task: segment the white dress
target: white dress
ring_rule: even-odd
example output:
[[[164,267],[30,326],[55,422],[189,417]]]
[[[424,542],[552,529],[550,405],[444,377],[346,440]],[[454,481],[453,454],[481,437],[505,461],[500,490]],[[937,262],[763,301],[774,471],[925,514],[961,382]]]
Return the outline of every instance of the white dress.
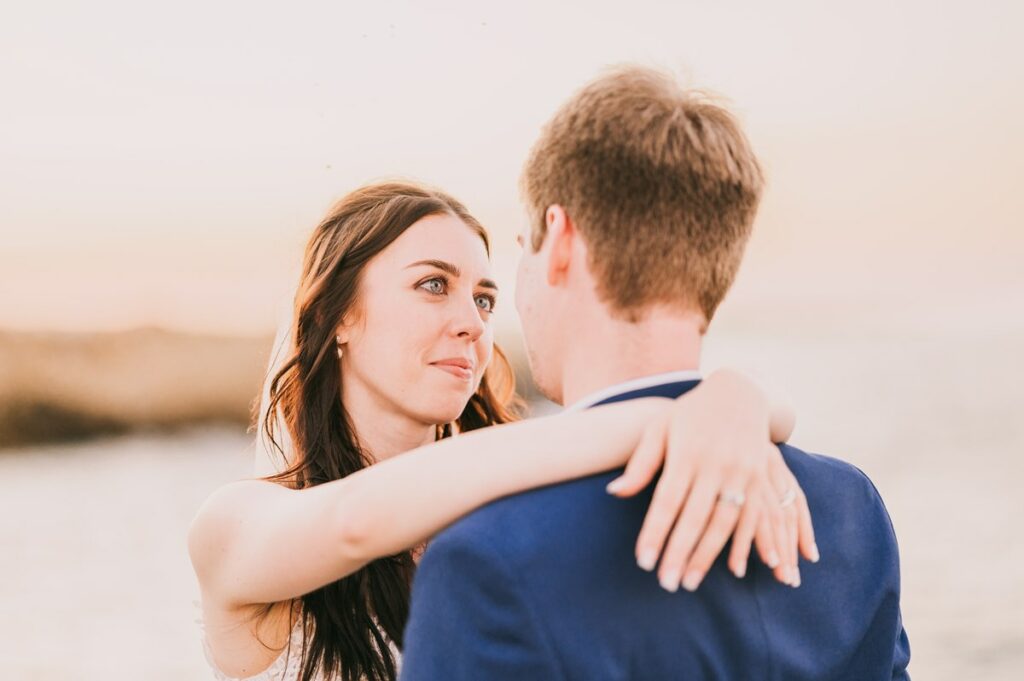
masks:
[[[202,637],[204,652],[207,661],[213,673],[213,678],[219,681],[297,681],[301,668],[303,638],[301,617],[295,624],[292,629],[287,646],[268,668],[255,675],[244,677],[234,677],[224,674],[214,663],[212,653],[205,635]],[[389,644],[396,661],[396,665],[400,670],[401,664],[401,658],[400,653],[394,643]],[[319,672],[314,676],[314,681],[327,681]]]
[[[213,673],[213,677],[218,681],[297,681],[301,668],[303,636],[302,629],[302,621],[298,620],[292,629],[287,646],[268,668],[256,675],[244,677],[234,677],[224,674],[215,664],[207,638],[203,635],[203,643],[204,653]],[[318,674],[315,681],[324,681],[322,677]]]

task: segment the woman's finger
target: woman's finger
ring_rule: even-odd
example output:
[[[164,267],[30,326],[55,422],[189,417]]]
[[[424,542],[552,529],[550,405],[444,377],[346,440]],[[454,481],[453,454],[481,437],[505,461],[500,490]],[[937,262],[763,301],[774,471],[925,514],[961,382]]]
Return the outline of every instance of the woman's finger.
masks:
[[[737,578],[743,578],[746,574],[750,553],[760,518],[761,499],[754,496],[747,498],[742,510],[732,541],[728,563],[730,569]]]
[[[795,508],[791,505],[783,509],[783,514],[786,531],[786,552],[788,557],[787,561],[791,576],[791,584],[795,587],[799,587],[801,580],[799,568],[798,533],[798,521]]]
[[[698,539],[703,535],[709,519],[713,510],[720,486],[720,482],[705,475],[695,479],[693,488],[687,499],[678,521],[672,530],[661,560],[659,571],[659,581],[663,588],[671,592],[676,591],[680,585],[683,577],[683,570]]]
[[[785,583],[784,575],[781,562],[776,544],[772,523],[764,507],[765,500],[762,496],[760,503],[762,510],[759,516],[755,538],[755,546],[761,559],[768,567],[772,569],[776,579]]]
[[[796,514],[797,532],[799,553],[814,564],[820,560],[820,556],[815,537],[811,515],[806,497],[798,482],[786,464],[779,447],[772,446],[772,464],[779,474],[789,480],[791,488],[783,491],[781,502],[789,502],[791,496]]]
[[[789,583],[793,586],[799,586],[800,580],[798,561],[798,525],[796,512],[792,502],[784,505],[779,501],[793,492],[779,494],[776,490],[775,497],[775,502],[779,510],[779,516],[775,522],[781,523],[781,530],[777,530],[776,538],[782,562],[789,575]]]
[[[654,569],[669,534],[689,494],[692,477],[692,461],[676,457],[668,461],[655,489],[637,541],[636,550],[637,563],[643,569],[649,571]]]
[[[811,516],[807,500],[805,495],[801,489],[798,493],[796,502],[799,527],[799,543],[802,555],[808,560],[816,564],[820,559],[820,554],[816,543]]]
[[[779,497],[773,486],[768,486],[765,490],[767,513],[771,522],[777,551],[781,563],[777,571],[781,573],[783,582],[791,586],[798,586],[798,581],[792,550],[795,545],[795,538],[790,536],[786,513],[784,508],[779,504]]]
[[[794,586],[799,586],[800,580],[798,561],[799,522],[797,510],[795,505],[800,489],[796,480],[786,465],[778,449],[772,445],[770,454],[768,468],[776,503],[781,512],[785,535],[779,540],[781,557],[790,575],[790,583]]]
[[[755,539],[755,544],[762,559],[772,570],[777,580],[790,586],[792,582],[792,574],[784,556],[785,536],[785,525],[782,512],[774,493],[770,485],[759,485],[757,494],[761,497],[762,510],[761,517]]]
[[[645,429],[641,437],[639,444],[627,463],[624,473],[607,485],[606,490],[611,494],[621,497],[628,497],[636,494],[647,486],[661,467],[664,459],[667,431],[669,423],[668,419],[658,419],[655,423]]]
[[[745,495],[731,490],[743,489],[740,483],[733,481],[722,487],[724,493],[720,493],[705,531],[684,568],[682,586],[689,591],[695,591],[739,524],[746,505]],[[746,540],[748,549],[753,537],[752,529]],[[743,537],[734,537],[734,542],[743,541]]]

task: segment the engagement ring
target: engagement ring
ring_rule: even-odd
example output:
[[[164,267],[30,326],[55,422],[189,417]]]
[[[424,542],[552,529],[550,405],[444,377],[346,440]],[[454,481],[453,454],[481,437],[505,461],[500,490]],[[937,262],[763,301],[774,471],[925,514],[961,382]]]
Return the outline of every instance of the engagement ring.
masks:
[[[745,502],[745,496],[743,493],[727,492],[723,492],[719,494],[719,502],[732,505],[738,507],[742,507]]]

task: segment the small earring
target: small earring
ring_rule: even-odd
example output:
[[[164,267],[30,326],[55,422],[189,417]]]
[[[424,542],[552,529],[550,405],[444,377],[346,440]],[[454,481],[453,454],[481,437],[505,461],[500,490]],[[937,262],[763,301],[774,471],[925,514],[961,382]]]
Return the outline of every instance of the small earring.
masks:
[[[343,344],[340,335],[336,337],[337,353],[339,360],[343,355]]]

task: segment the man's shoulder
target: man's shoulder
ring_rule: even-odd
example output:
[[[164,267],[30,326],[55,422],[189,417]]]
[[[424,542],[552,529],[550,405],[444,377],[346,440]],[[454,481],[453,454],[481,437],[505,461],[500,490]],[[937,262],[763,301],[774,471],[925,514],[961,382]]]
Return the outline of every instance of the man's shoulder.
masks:
[[[806,495],[817,535],[830,534],[845,541],[873,545],[876,551],[887,545],[896,554],[896,536],[890,516],[880,493],[866,473],[856,466],[839,458],[807,452],[787,444],[779,446],[785,461]]]
[[[486,505],[464,517],[439,534],[430,544],[427,555],[445,552],[487,557],[519,563],[552,551],[560,552],[566,538],[598,533],[605,537],[622,533],[634,538],[650,501],[651,488],[631,499],[621,500],[606,493],[605,487],[620,471],[586,477],[509,496]],[[850,538],[848,533],[855,532],[859,539],[877,547],[879,542],[895,545],[895,536],[888,513],[878,491],[865,473],[853,464],[834,457],[808,452],[787,444],[779,446],[785,461],[806,494],[818,535],[837,533]]]
[[[871,479],[858,467],[841,459],[817,453],[811,453],[788,444],[781,444],[779,448],[788,467],[804,488],[805,493],[816,492],[832,496],[837,495],[851,501],[881,502],[881,497]]]
[[[490,503],[467,515],[437,535],[430,543],[427,554],[460,549],[521,558],[529,553],[540,550],[547,544],[558,544],[559,538],[573,526],[582,523],[596,507],[614,504],[616,500],[606,493],[605,487],[617,473],[605,473],[547,486],[508,496]]]

